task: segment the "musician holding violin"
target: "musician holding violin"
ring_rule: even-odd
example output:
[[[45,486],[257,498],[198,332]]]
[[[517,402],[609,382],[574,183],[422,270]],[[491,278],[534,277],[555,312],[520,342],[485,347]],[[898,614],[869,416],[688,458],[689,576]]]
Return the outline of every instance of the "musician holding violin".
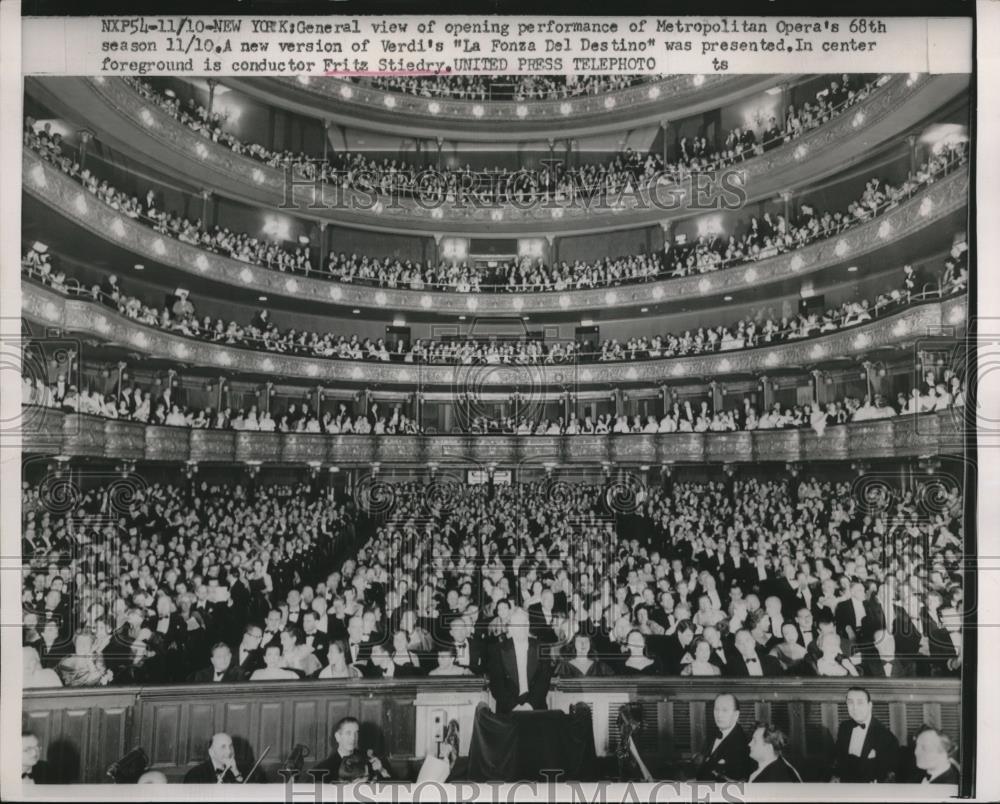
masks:
[[[374,751],[370,749],[363,753],[359,746],[359,721],[352,717],[345,717],[338,722],[333,734],[336,749],[324,760],[316,765],[309,773],[317,779],[326,771],[325,782],[331,783],[366,780],[370,781],[391,779],[391,775],[385,764],[375,755]]]
[[[209,759],[190,769],[184,779],[184,784],[240,784],[249,783],[253,784],[264,783],[268,781],[263,770],[257,765],[249,769],[239,767],[235,756],[232,739],[228,734],[219,732],[212,737],[208,751]]]

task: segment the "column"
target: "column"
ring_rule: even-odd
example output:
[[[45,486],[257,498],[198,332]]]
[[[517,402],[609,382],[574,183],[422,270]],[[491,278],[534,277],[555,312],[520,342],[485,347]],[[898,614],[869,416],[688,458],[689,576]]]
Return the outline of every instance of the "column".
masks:
[[[783,203],[783,213],[786,223],[790,225],[791,219],[791,210],[792,190],[783,190],[781,196]]]
[[[781,94],[781,106],[780,113],[782,129],[784,125],[784,119],[791,101],[790,83],[785,82],[780,84]]]
[[[207,230],[210,226],[209,214],[210,210],[210,200],[212,193],[209,189],[201,189],[202,205],[202,213],[201,218],[204,226]]]
[[[762,405],[761,410],[764,411],[769,410],[773,404],[774,398],[773,381],[765,375],[760,377],[760,385],[762,393]]]
[[[331,126],[331,120],[323,120],[323,161],[325,164],[328,160],[329,152],[329,130]]]
[[[413,396],[414,401],[411,413],[415,419],[418,430],[422,430],[423,426],[423,411],[424,399],[423,394],[419,392],[415,392]]]
[[[442,136],[438,136],[436,140],[437,148],[437,159],[436,164],[438,172],[442,170],[442,151],[444,140]]]
[[[315,387],[314,396],[314,412],[319,420],[321,417],[320,412],[324,394],[323,386],[319,385]]]
[[[326,272],[327,242],[326,232],[328,225],[328,221],[322,221],[318,224],[320,233],[319,238],[319,256],[318,269],[322,272]]]
[[[216,404],[216,412],[223,410],[224,405],[223,404],[226,400],[225,396],[226,386],[226,380],[225,376],[219,376],[218,380],[218,384]]]
[[[554,235],[545,235],[548,248],[548,261],[550,265],[554,264],[558,261],[558,257],[556,243]]]
[[[917,156],[917,138],[915,134],[911,134],[906,137],[909,149],[909,171],[911,175],[915,173],[918,167]]]
[[[818,369],[811,370],[813,381],[813,391],[814,403],[818,405],[825,405],[827,396],[824,378],[824,372]]]
[[[93,132],[88,129],[81,129],[79,133],[81,143],[79,149],[79,159],[80,169],[83,170],[86,166],[86,160],[89,144],[93,138]]]
[[[672,246],[672,226],[673,224],[671,220],[666,220],[659,223],[662,232],[663,242],[663,251],[667,253]]]
[[[270,413],[271,398],[273,391],[274,383],[269,381],[264,384],[263,389],[263,398],[260,407],[262,412]]]
[[[669,121],[665,120],[661,120],[659,125],[660,127],[662,144],[661,153],[663,163],[666,164],[668,157],[668,141]]]
[[[117,363],[116,401],[120,402],[122,393],[122,389],[125,371],[127,367],[126,363],[122,361]]]
[[[712,380],[709,384],[711,392],[712,406],[712,411],[713,413],[721,411],[723,408],[723,390],[721,384],[714,380]]]
[[[563,391],[563,412],[564,422],[569,422],[571,415],[572,394],[568,391]]]
[[[209,118],[212,116],[214,104],[215,90],[219,82],[215,79],[208,79],[207,83],[209,88],[207,110]]]
[[[624,414],[623,395],[620,387],[613,390],[613,395],[615,407],[615,415],[620,416]]]
[[[668,386],[664,384],[660,386],[661,406],[661,417],[664,416],[669,412],[671,403]]]
[[[549,160],[550,164],[554,162],[554,153],[555,139],[550,137],[547,142],[549,151]]]

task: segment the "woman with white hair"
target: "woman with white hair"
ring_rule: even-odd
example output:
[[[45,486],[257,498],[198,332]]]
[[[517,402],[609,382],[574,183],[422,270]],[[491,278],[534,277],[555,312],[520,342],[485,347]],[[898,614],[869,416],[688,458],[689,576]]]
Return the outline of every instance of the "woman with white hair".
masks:
[[[831,677],[858,676],[859,672],[849,660],[841,654],[841,643],[840,636],[833,632],[829,632],[820,637],[818,644],[820,655],[816,663],[817,675]]]
[[[22,650],[23,670],[23,685],[24,689],[62,687],[62,683],[58,675],[54,670],[42,667],[38,652],[34,647],[24,646]]]

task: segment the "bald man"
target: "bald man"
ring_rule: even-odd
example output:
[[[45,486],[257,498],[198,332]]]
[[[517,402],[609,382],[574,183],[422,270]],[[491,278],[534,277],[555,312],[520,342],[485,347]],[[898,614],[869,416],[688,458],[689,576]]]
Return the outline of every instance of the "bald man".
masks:
[[[530,634],[531,621],[528,612],[518,607],[511,613],[507,631],[509,638],[501,642],[492,656],[489,669],[490,687],[496,702],[496,714],[507,714],[514,711],[546,709],[546,700],[549,689],[551,673],[547,660],[542,656],[537,639]]]
[[[231,737],[225,733],[218,733],[212,736],[208,751],[208,760],[190,769],[184,779],[184,784],[223,784],[266,783],[267,779],[262,769],[257,768],[251,778],[246,778],[250,768],[240,768],[237,764]]]

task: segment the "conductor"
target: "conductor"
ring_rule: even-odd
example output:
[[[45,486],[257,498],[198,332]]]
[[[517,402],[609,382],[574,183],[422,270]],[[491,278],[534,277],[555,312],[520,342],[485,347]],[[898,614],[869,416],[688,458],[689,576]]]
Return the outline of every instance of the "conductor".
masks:
[[[208,751],[209,759],[190,769],[184,777],[184,784],[224,784],[267,783],[265,772],[257,766],[251,774],[249,768],[240,768],[237,763],[231,737],[227,734],[219,732],[212,736]]]
[[[493,655],[489,668],[490,687],[496,702],[496,714],[503,715],[513,711],[546,710],[546,700],[550,684],[550,670],[548,662],[540,655],[540,647],[536,638],[530,635],[530,617],[523,608],[517,608],[511,613],[508,628],[509,639],[503,641]]]

